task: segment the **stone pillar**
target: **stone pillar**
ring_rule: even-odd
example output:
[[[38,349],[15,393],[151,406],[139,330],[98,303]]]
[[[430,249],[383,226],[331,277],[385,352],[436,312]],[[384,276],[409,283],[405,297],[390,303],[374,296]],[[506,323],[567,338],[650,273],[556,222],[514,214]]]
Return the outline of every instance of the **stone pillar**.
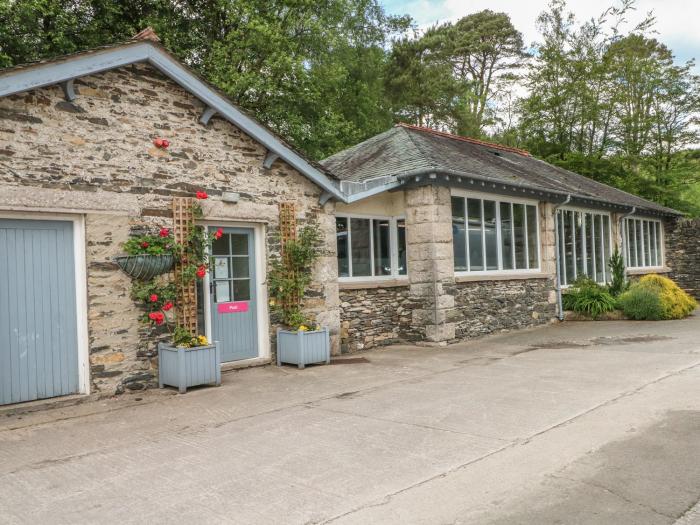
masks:
[[[411,300],[416,306],[412,314],[413,328],[422,333],[426,342],[444,344],[448,341],[455,339],[454,304],[454,270],[450,194],[449,188],[437,186],[424,186],[406,190],[406,217],[407,261]]]
[[[551,276],[551,288],[548,295],[548,303],[552,305],[557,305],[556,280],[557,263],[556,254],[555,212],[553,203],[545,202],[539,203],[540,217],[540,266],[542,273]]]

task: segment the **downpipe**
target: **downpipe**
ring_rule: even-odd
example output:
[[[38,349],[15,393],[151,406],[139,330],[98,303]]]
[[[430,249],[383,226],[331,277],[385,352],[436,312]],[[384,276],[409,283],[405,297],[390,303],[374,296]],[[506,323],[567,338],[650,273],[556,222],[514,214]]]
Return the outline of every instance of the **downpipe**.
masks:
[[[559,228],[559,220],[558,211],[561,207],[566,205],[571,202],[571,194],[568,194],[564,201],[554,206],[553,211],[554,215],[555,237],[556,284],[557,302],[557,316],[560,321],[564,321],[561,275],[561,256]]]

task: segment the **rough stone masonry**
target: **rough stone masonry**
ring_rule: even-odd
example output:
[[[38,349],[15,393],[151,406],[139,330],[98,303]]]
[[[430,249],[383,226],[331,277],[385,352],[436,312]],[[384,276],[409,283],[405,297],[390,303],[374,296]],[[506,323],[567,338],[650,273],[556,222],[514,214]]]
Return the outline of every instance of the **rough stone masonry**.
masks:
[[[171,225],[171,197],[192,195],[195,190],[203,188],[213,197],[205,203],[205,219],[263,224],[266,232],[267,258],[277,249],[278,202],[296,201],[300,221],[317,220],[325,234],[326,248],[313,280],[314,285],[306,302],[307,310],[331,330],[334,351],[339,349],[339,310],[333,205],[319,206],[320,189],[280,159],[269,170],[262,167],[267,150],[228,122],[214,117],[206,128],[198,122],[204,108],[202,103],[149,65],[135,65],[76,80],[77,100],[68,103],[57,85],[0,99],[0,210],[76,213],[85,217],[88,300],[88,322],[92,391],[111,393],[125,389],[141,389],[156,384],[157,365],[153,340],[158,337],[139,323],[140,310],[130,298],[130,280],[112,261],[130,234]],[[218,198],[224,190],[240,192],[239,204],[225,204]],[[151,142],[158,136],[170,139],[170,149],[156,149]],[[270,331],[273,338],[275,326],[271,322]]]

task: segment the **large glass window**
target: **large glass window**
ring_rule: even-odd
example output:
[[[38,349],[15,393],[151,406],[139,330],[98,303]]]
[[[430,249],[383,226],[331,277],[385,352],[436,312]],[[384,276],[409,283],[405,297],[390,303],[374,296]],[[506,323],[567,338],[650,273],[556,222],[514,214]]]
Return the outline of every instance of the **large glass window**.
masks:
[[[336,221],[336,232],[338,267],[339,277],[388,277],[394,275],[406,275],[406,246],[405,219],[381,218],[366,218],[337,216]]]
[[[630,268],[657,267],[663,266],[663,250],[662,225],[660,221],[634,218],[626,218],[623,226],[623,230],[625,242],[624,251],[626,266]]]
[[[494,272],[506,270],[539,270],[538,215],[535,205],[452,196],[452,225],[455,272]]]
[[[579,277],[585,276],[601,283],[606,283],[610,278],[610,271],[608,265],[610,254],[610,219],[608,214],[564,209],[557,212],[557,225],[559,236],[559,253],[561,265],[561,279],[563,285],[571,284]]]

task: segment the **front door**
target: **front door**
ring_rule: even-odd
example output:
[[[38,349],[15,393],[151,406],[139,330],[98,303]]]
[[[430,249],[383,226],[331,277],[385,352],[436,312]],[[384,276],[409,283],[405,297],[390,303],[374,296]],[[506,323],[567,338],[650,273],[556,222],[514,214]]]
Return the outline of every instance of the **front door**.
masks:
[[[212,243],[210,283],[211,325],[212,339],[220,342],[222,362],[226,362],[258,357],[258,349],[254,230],[246,228],[222,228],[224,235]],[[213,227],[209,231],[215,231],[219,228]]]

